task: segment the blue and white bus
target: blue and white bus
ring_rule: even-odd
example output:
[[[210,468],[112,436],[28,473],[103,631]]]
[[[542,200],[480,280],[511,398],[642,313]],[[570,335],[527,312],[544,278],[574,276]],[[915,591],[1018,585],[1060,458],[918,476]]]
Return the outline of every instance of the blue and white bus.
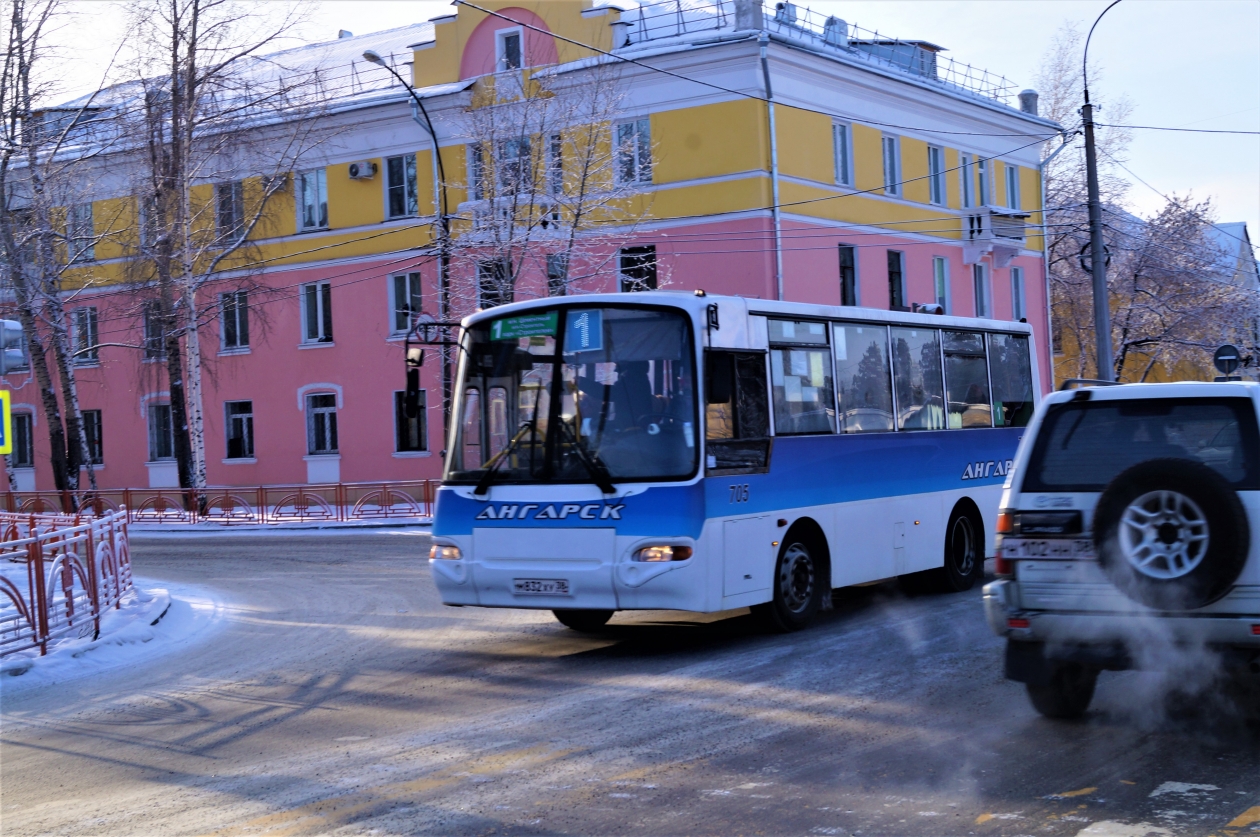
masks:
[[[647,292],[544,299],[507,305],[470,316],[462,324],[454,414],[435,514],[430,569],[443,601],[448,605],[547,609],[571,629],[596,631],[618,610],[722,611],[750,606],[776,630],[794,630],[807,624],[835,588],[918,573],[950,591],[968,590],[981,575],[1003,482],[1040,392],[1031,328],[1023,323],[670,292]]]

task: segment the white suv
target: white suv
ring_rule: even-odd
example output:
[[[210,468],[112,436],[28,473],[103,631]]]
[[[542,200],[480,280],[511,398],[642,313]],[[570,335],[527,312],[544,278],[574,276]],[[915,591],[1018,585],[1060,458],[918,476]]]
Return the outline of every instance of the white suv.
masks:
[[[1216,654],[1225,668],[1260,673],[1260,432],[1260,385],[1249,383],[1174,383],[1090,387],[1054,393],[1042,402],[1022,442],[1002,496],[996,544],[996,580],[984,588],[985,611],[993,631],[1008,638],[1005,677],[1025,683],[1034,708],[1048,717],[1078,717],[1089,707],[1099,670],[1162,669],[1181,652]]]

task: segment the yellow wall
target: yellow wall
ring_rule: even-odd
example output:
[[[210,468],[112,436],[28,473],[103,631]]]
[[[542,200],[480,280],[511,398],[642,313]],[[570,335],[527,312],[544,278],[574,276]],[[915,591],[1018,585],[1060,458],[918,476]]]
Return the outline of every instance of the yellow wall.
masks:
[[[835,181],[835,156],[832,118],[824,115],[779,104],[775,111],[779,170],[781,174],[831,183]]]
[[[653,181],[659,184],[766,168],[768,157],[766,152],[765,105],[753,100],[744,99],[692,108],[658,112],[651,116],[651,134],[654,140]]]
[[[855,188],[859,190],[880,190],[883,184],[881,139],[883,134],[880,130],[854,123],[852,127],[852,132],[855,180]]]
[[[910,138],[902,138],[900,142],[902,178],[904,182],[903,189],[903,198],[923,203],[930,203],[930,184],[927,178],[928,174],[927,142]]]
[[[947,207],[954,209],[961,209],[960,179],[958,175],[958,167],[960,163],[960,154],[958,150],[953,148],[945,148],[944,152]]]
[[[338,164],[327,168],[327,185],[329,209],[329,223],[331,228],[341,228],[379,223],[385,220],[385,185],[387,176],[384,158],[370,158],[377,166],[377,174],[370,179],[356,180],[349,177],[347,164]]]

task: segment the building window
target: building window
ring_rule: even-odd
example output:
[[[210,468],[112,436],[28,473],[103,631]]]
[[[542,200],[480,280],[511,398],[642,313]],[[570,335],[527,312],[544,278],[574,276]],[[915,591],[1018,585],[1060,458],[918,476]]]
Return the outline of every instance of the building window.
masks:
[[[152,197],[141,196],[137,198],[138,224],[138,238],[141,248],[151,248],[158,239],[158,213],[152,202]]]
[[[220,294],[221,320],[221,346],[223,350],[245,349],[250,346],[249,336],[248,291],[239,291]]]
[[[1019,267],[1010,268],[1012,299],[1012,318],[1017,321],[1025,321],[1027,316],[1024,277],[1023,269]]]
[[[13,443],[10,458],[11,465],[15,468],[34,468],[33,430],[34,424],[32,413],[16,412],[12,414]]]
[[[386,158],[388,210],[389,218],[395,218],[413,216],[418,213],[416,173],[416,156],[413,154]]]
[[[992,189],[990,179],[990,171],[989,160],[982,158],[977,158],[976,162],[977,180],[977,203],[982,206],[989,204],[991,200]]]
[[[949,261],[943,257],[933,257],[933,271],[935,295],[935,303],[941,306],[943,312],[947,314],[950,312],[949,299]]]
[[[859,304],[858,288],[856,273],[856,248],[848,245],[839,245],[839,272],[841,296],[841,305],[854,306]]]
[[[96,307],[83,307],[71,311],[71,331],[72,358],[75,365],[95,365],[99,363],[99,343],[98,312]]]
[[[244,218],[243,195],[243,184],[240,180],[235,182],[215,184],[216,212],[216,229],[220,244],[227,244],[240,235]]]
[[[630,292],[652,290],[658,287],[656,249],[654,245],[622,248],[619,253],[619,266],[620,286],[621,292]]]
[[[522,65],[522,33],[520,29],[507,29],[496,32],[497,60],[498,71],[506,71],[520,69]]]
[[[928,146],[928,159],[930,194],[930,199],[933,204],[944,205],[946,201],[946,190],[944,156],[943,148]]]
[[[510,264],[502,260],[486,260],[478,263],[478,307],[483,310],[512,302],[514,297]]]
[[[547,187],[549,195],[556,196],[563,194],[564,179],[563,158],[563,137],[559,132],[550,136],[547,147],[548,152],[547,163]]]
[[[421,273],[415,272],[391,276],[391,286],[392,332],[397,335],[409,333],[413,317],[422,311],[422,302]]]
[[[319,455],[336,454],[338,450],[336,399],[334,394],[307,395],[307,421],[308,455]]]
[[[533,185],[531,159],[531,142],[527,136],[503,141],[498,146],[498,172],[500,193],[506,195],[530,192]]]
[[[900,251],[888,250],[887,254],[889,297],[890,310],[904,311],[908,309],[905,301],[906,297],[904,270],[904,253]]]
[[[331,286],[329,282],[324,281],[302,285],[303,343],[331,343],[333,339],[331,307]]]
[[[160,300],[151,300],[144,303],[143,314],[144,346],[144,360],[160,360],[166,357],[165,335],[163,325],[164,319],[162,315]]]
[[[882,141],[883,153],[884,189],[886,195],[900,195],[900,174],[898,141],[896,137],[884,136]]]
[[[226,459],[252,459],[254,455],[254,439],[252,401],[225,401]]]
[[[985,264],[978,263],[973,266],[973,282],[975,302],[976,317],[991,317],[990,300]]]
[[[568,282],[569,258],[569,253],[547,254],[546,263],[548,287],[548,295],[553,297],[566,295]]]
[[[846,123],[837,123],[833,127],[835,162],[835,172],[837,184],[848,186],[852,186],[851,127]]]
[[[149,447],[149,461],[162,461],[174,459],[174,439],[172,413],[170,404],[150,403],[147,410]]]
[[[103,465],[103,457],[102,410],[85,410],[81,411],[83,431],[88,450],[90,461],[92,465]]]
[[[328,207],[326,170],[322,168],[300,174],[301,204],[301,229],[306,230],[322,229],[328,227]]]
[[[621,123],[617,127],[617,173],[619,182],[624,184],[639,183],[650,183],[652,179],[652,154],[650,130],[650,121],[647,117]]]
[[[1008,164],[1004,164],[1005,185],[1006,193],[1006,207],[1019,210],[1020,206],[1019,181],[1019,171],[1018,167]]]
[[[405,391],[394,391],[394,408],[396,432],[396,452],[419,452],[427,450],[426,403],[426,392],[419,390],[419,409],[414,417],[407,417],[405,407]]]
[[[960,168],[959,166],[961,191],[962,207],[967,208],[975,207],[974,171],[973,156],[968,154],[960,154]]]
[[[67,231],[69,260],[74,263],[90,262],[95,260],[94,251],[95,240],[92,202],[87,202],[70,206],[67,213]]]

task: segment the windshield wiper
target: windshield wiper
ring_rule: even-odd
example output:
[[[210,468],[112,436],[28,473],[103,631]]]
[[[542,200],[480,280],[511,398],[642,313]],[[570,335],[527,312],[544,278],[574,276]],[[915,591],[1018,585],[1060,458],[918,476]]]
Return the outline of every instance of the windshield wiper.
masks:
[[[513,451],[522,439],[528,430],[533,436],[534,424],[531,422],[523,424],[505,448],[501,451],[487,464],[485,472],[474,490],[474,494],[478,496],[484,495],[488,490],[499,467]]]
[[[568,440],[572,445],[582,463],[596,484],[604,494],[613,494],[617,491],[611,480],[610,473],[595,451],[587,451],[581,444],[572,424],[561,419],[558,425],[563,429]]]

